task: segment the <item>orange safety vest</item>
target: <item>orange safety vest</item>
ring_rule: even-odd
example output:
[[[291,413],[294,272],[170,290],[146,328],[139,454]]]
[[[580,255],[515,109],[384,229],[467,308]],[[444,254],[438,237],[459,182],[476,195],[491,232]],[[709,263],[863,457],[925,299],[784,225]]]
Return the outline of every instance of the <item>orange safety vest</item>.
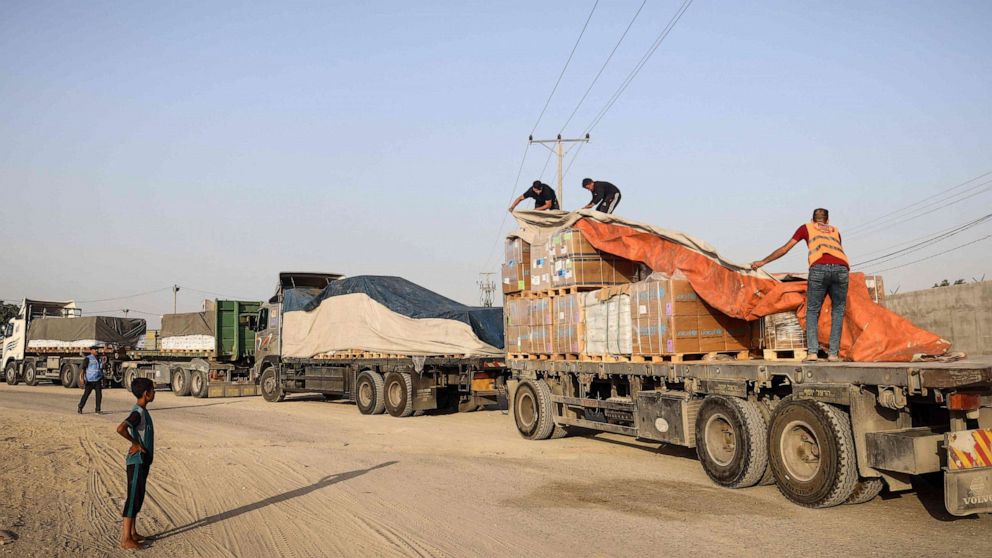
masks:
[[[806,224],[808,240],[808,262],[810,266],[823,256],[828,254],[841,260],[849,265],[849,261],[842,247],[841,242],[840,234],[837,228],[828,224],[812,222]]]

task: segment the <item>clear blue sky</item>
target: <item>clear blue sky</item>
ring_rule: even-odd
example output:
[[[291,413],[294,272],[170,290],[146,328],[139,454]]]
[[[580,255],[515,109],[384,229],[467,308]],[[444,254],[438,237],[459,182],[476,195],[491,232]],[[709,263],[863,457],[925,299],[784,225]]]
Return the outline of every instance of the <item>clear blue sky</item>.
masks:
[[[530,150],[520,185],[512,187],[526,139],[592,6],[591,2],[165,3],[0,2],[0,191],[3,203],[0,297],[102,299],[179,284],[228,295],[267,298],[281,269],[401,275],[467,303],[477,301],[477,272],[497,269],[498,254],[486,263],[508,203],[539,175],[546,158],[541,147]],[[787,239],[815,206],[827,206],[842,232],[992,169],[992,2],[719,2],[697,0],[599,126],[566,179],[568,209],[588,201],[578,182],[584,176],[609,180],[624,190],[621,215],[701,236],[738,261],[758,260]],[[552,137],[560,128],[641,1],[602,1],[536,134]],[[675,12],[679,1],[650,0],[566,134],[580,134]],[[992,191],[869,234],[844,236],[853,258],[992,212]],[[940,279],[991,275],[989,241],[885,274],[888,288],[923,288]],[[172,309],[169,291],[131,299],[85,304],[89,311],[128,308],[156,313]],[[890,264],[895,265],[992,233],[987,224]],[[803,270],[806,256],[800,246],[771,270]],[[206,294],[183,290],[179,308],[194,311]]]

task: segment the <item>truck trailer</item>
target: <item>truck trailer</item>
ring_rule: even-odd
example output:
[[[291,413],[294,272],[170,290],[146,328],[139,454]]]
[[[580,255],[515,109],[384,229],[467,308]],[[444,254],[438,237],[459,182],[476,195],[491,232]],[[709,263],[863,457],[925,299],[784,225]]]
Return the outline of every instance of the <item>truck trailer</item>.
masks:
[[[424,300],[431,308],[451,310],[443,315],[499,324],[490,337],[502,339],[502,317],[499,309],[474,309],[460,305],[402,279],[392,277],[344,278],[339,273],[281,273],[275,295],[260,308],[256,321],[256,362],[253,374],[266,401],[280,402],[289,394],[313,393],[354,402],[362,414],[381,414],[386,412],[395,417],[406,417],[418,412],[436,409],[470,411],[505,400],[506,371],[502,352],[475,339],[480,349],[472,354],[436,354],[414,349],[416,343],[410,329],[403,330],[403,340],[410,342],[410,350],[386,349],[401,340],[392,326],[415,328],[419,324],[449,328],[461,335],[474,337],[470,329],[454,319],[414,322],[406,316],[398,316],[377,301],[395,295],[397,299],[385,303],[410,315],[417,315],[414,307]],[[330,351],[314,349],[301,353],[300,345],[327,348],[321,342],[333,343],[339,338],[366,339],[380,335],[381,348],[361,346],[362,340],[349,347],[347,341]],[[319,304],[322,294],[338,286],[353,306],[326,306]],[[345,320],[341,330],[331,333],[319,330],[322,323]],[[383,328],[362,337],[366,317]],[[311,311],[296,310],[299,320],[291,316],[290,309],[299,307],[302,299]],[[322,311],[325,321],[305,321],[309,314]],[[343,297],[330,302],[345,302]],[[485,327],[476,322],[475,329]],[[395,332],[392,338],[385,330]]]
[[[157,336],[149,336],[143,348],[128,351],[123,366],[123,381],[128,390],[133,379],[140,377],[150,379],[159,386],[168,386],[176,396],[223,397],[257,395],[257,386],[250,378],[255,352],[255,333],[251,328],[262,302],[218,299],[207,301],[203,312],[164,315],[162,328]]]
[[[127,351],[135,346],[139,338],[145,331],[145,320],[99,316],[82,317],[82,311],[73,301],[59,302],[24,299],[17,316],[4,325],[2,367],[5,381],[12,386],[22,381],[29,385],[37,385],[42,379],[69,388],[83,387],[82,365],[90,348],[96,347],[104,368],[105,382],[109,385],[120,385],[123,379],[122,366]]]

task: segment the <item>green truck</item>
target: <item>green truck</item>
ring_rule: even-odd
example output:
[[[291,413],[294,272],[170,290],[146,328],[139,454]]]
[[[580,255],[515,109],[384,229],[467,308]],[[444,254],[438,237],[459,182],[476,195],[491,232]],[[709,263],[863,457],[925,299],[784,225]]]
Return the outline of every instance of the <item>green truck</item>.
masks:
[[[147,333],[142,347],[127,352],[127,360],[122,364],[124,386],[129,390],[132,381],[139,377],[151,379],[159,387],[169,386],[176,396],[213,397],[229,397],[258,395],[257,385],[249,379],[256,349],[253,322],[261,305],[261,301],[248,301],[215,299],[206,301],[204,311],[193,313],[167,314],[162,317],[162,329]]]

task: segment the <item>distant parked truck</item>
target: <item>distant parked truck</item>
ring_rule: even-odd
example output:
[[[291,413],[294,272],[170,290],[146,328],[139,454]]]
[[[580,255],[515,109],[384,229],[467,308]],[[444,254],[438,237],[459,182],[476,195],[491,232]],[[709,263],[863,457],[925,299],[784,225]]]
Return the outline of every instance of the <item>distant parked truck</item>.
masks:
[[[281,273],[275,295],[260,310],[256,321],[257,339],[255,373],[263,397],[270,402],[282,401],[287,394],[311,393],[354,401],[362,414],[388,413],[395,417],[406,417],[420,411],[439,409],[472,411],[505,398],[506,371],[501,350],[481,341],[472,330],[492,323],[492,336],[502,337],[502,314],[499,308],[480,309],[462,305],[398,277],[353,277],[345,280],[339,274],[313,273]],[[332,338],[342,344],[355,339],[354,348],[320,352],[305,351],[299,347],[318,347]],[[403,348],[381,351],[357,345],[370,343]],[[450,355],[426,350],[433,342],[434,346],[451,346]],[[417,320],[418,312],[445,316],[440,319]],[[340,292],[321,298],[339,285]],[[474,328],[462,321],[474,322]],[[470,346],[479,350],[464,350]]]
[[[99,316],[82,317],[82,310],[71,301],[59,302],[24,299],[17,316],[3,326],[2,368],[5,381],[12,386],[22,381],[29,385],[36,385],[42,380],[49,380],[67,388],[82,387],[83,362],[91,347],[96,347],[104,366],[105,382],[109,385],[120,385],[123,379],[121,368],[126,352],[134,347],[145,330],[145,320]]]
[[[257,385],[250,380],[250,371],[254,362],[255,346],[255,334],[251,327],[261,305],[259,301],[217,300],[207,300],[203,312],[168,314],[162,316],[162,329],[145,337],[144,346],[127,352],[128,361],[123,364],[123,382],[128,389],[135,378],[147,378],[161,386],[169,386],[176,396],[223,397],[258,395]]]

